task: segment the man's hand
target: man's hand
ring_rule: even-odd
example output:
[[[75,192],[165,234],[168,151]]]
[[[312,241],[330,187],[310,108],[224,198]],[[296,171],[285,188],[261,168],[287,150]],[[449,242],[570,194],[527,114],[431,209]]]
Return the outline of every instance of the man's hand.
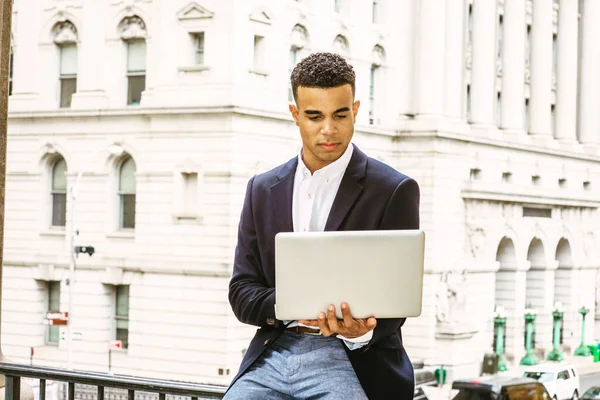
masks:
[[[342,303],[341,308],[343,319],[337,320],[334,304],[328,307],[327,315],[320,313],[317,320],[303,320],[299,321],[301,324],[320,328],[322,335],[327,337],[333,335],[338,334],[347,338],[354,338],[362,336],[375,328],[377,324],[376,319],[372,317],[365,319],[353,319],[348,303]]]

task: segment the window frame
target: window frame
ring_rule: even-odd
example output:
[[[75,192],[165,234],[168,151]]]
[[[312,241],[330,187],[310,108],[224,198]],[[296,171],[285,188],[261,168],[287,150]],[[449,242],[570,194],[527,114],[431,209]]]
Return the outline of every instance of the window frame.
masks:
[[[124,41],[126,46],[126,69],[127,91],[127,106],[139,106],[141,103],[143,93],[146,89],[147,65],[147,41],[144,39],[135,38],[137,39],[126,40]],[[144,54],[145,58],[143,70],[130,70],[129,65],[129,59],[130,45],[136,44],[143,43],[144,45]],[[143,79],[143,88],[139,93],[139,101],[134,101],[133,99],[132,90],[133,86],[132,82],[139,78]]]
[[[66,175],[68,171],[68,167],[63,157],[57,157],[51,165],[50,172],[50,201],[51,205],[50,220],[50,224],[51,228],[57,228],[61,229],[66,227],[67,200],[67,192],[68,186],[67,179]],[[55,172],[57,167],[60,162],[63,162],[65,166],[65,189],[57,189],[55,186]],[[58,196],[64,196],[64,204],[63,217],[61,220],[62,224],[55,224],[55,201]]]
[[[117,184],[118,206],[119,219],[118,224],[118,229],[126,231],[135,230],[136,224],[136,214],[137,192],[137,179],[136,175],[137,171],[137,165],[131,156],[127,154],[121,161],[118,166],[117,173]],[[125,164],[130,161],[133,163],[134,169],[134,174],[133,179],[135,180],[136,186],[135,191],[131,192],[122,190],[121,187],[122,172]],[[125,196],[133,196],[133,222],[132,226],[125,226]]]
[[[130,308],[131,292],[131,285],[118,284],[113,286],[114,289],[113,294],[114,306],[113,310],[114,326],[113,337],[117,340],[122,340],[122,349],[126,351],[129,347],[129,333],[130,329],[129,325],[130,319],[130,314],[131,306]],[[126,294],[127,310],[126,314],[120,315],[119,312],[119,298],[120,294],[118,290],[126,288]],[[124,340],[119,335],[119,330],[126,331]],[[119,322],[125,322],[127,326],[126,328],[119,328]]]
[[[51,281],[47,281],[46,302],[47,300],[46,312],[60,312],[61,294],[61,281],[49,280]],[[48,325],[45,334],[45,344],[51,346],[58,346],[60,342],[60,325]],[[58,298],[54,302],[58,304],[55,310],[52,306],[52,292],[53,286],[58,288]],[[53,335],[56,335],[56,341],[51,340]]]
[[[58,45],[59,51],[59,81],[60,85],[59,90],[59,108],[71,108],[73,94],[77,93],[77,77],[78,75],[77,66],[79,51],[77,44],[72,42],[69,42]],[[75,49],[75,60],[76,64],[75,73],[63,73],[62,71],[63,53],[66,49],[71,47]],[[68,98],[65,98],[65,85],[72,82],[73,86],[73,90],[67,94]]]

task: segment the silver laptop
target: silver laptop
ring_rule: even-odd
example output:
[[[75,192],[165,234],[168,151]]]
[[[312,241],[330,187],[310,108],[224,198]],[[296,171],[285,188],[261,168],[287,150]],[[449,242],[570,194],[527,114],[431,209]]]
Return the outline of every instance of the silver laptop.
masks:
[[[419,230],[398,230],[394,231],[346,231],[324,232],[280,233],[275,236],[276,290],[276,319],[283,320],[316,319],[320,311],[325,313],[329,304],[334,304],[339,318],[341,318],[340,303],[347,302],[355,318],[389,318],[416,317],[421,314],[424,264],[425,233]]]

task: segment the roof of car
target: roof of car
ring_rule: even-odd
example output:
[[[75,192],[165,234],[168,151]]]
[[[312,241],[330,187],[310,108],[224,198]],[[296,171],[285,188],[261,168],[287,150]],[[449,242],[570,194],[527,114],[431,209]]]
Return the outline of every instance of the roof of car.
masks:
[[[455,383],[457,387],[462,387],[474,385],[479,386],[487,386],[495,392],[499,393],[502,387],[510,386],[527,383],[538,383],[538,381],[534,379],[530,378],[509,376],[488,376],[484,377],[479,377],[471,379],[462,379],[453,381],[453,388]]]
[[[573,365],[565,363],[545,363],[529,367],[524,370],[527,372],[556,372],[561,370],[574,368]]]

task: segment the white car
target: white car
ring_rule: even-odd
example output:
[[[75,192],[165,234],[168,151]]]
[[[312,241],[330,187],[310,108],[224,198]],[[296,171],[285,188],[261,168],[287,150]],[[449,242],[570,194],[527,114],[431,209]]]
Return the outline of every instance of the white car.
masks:
[[[575,367],[569,364],[555,363],[546,363],[526,368],[523,376],[535,379],[544,384],[548,392],[553,400],[575,399],[579,399],[580,393],[580,381],[578,372]]]

